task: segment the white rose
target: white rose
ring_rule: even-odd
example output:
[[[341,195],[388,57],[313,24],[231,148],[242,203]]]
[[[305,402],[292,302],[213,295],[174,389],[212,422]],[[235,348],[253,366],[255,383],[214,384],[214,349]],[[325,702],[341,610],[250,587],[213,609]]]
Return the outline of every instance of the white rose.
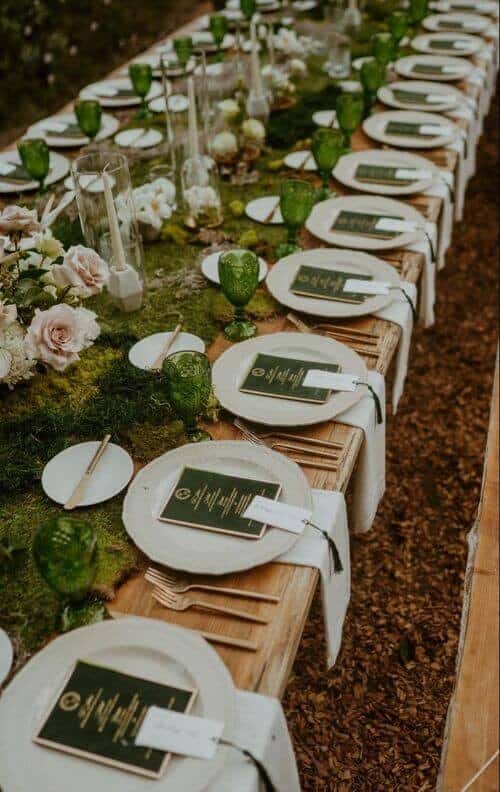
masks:
[[[40,230],[40,224],[38,220],[36,210],[28,210],[27,208],[16,205],[9,205],[4,208],[0,215],[0,233],[5,234],[17,233],[22,232],[22,233],[31,234]]]
[[[242,134],[246,139],[260,144],[264,142],[266,133],[265,127],[262,122],[257,119],[249,118],[242,125]]]
[[[301,76],[305,75],[307,71],[307,67],[303,60],[296,58],[292,58],[289,63],[289,66],[291,73],[297,76]]]
[[[11,389],[19,382],[29,379],[33,374],[33,368],[36,362],[26,347],[24,332],[18,322],[13,322],[9,327],[0,331],[0,384],[5,384]]]
[[[222,115],[226,120],[230,120],[234,118],[238,115],[240,111],[240,107],[236,101],[231,99],[227,99],[222,101],[218,103],[218,107]]]
[[[16,305],[12,304],[8,304],[0,299],[0,330],[3,330],[10,326],[17,318],[17,309]]]
[[[62,371],[79,359],[79,352],[91,345],[100,332],[96,319],[96,314],[83,308],[73,308],[65,304],[58,304],[45,311],[36,310],[26,336],[26,348],[31,356],[45,363],[58,371]]]
[[[62,264],[53,266],[54,282],[59,288],[69,287],[78,287],[81,297],[87,297],[100,293],[109,280],[109,269],[107,264],[93,249],[78,245],[72,247],[66,252]]]
[[[238,144],[236,136],[232,132],[226,131],[216,135],[212,141],[210,147],[212,154],[216,157],[226,157],[235,154],[238,150]]]

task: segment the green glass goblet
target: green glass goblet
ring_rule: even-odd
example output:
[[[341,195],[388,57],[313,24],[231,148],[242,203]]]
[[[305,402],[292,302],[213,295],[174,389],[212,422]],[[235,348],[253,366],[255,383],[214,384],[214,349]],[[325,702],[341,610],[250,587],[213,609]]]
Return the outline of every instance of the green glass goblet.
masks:
[[[410,0],[409,7],[409,16],[411,21],[413,25],[419,25],[422,20],[424,19],[427,14],[428,6],[428,0]]]
[[[400,43],[408,31],[409,21],[408,14],[404,11],[396,10],[391,13],[387,22],[389,30],[395,43],[394,50],[394,57],[398,57]]]
[[[181,351],[168,355],[163,364],[162,371],[166,383],[169,401],[175,413],[183,421],[186,434],[189,442],[198,442],[212,439],[210,434],[197,426],[197,419],[207,409],[211,393],[211,370],[209,360],[204,354],[193,351]]]
[[[384,67],[374,58],[369,58],[363,62],[360,72],[360,77],[364,92],[365,116],[369,116],[377,95],[377,92],[382,85],[384,80]]]
[[[320,201],[328,199],[332,194],[329,188],[329,183],[333,169],[336,165],[343,150],[344,140],[341,130],[328,128],[319,128],[315,133],[312,140],[311,149],[315,161],[317,166],[319,175],[322,181],[322,187],[318,192],[315,200]]]
[[[387,32],[380,32],[373,35],[371,39],[372,51],[373,55],[384,70],[384,81],[387,67],[393,57],[394,51],[394,41],[392,35]]]
[[[224,328],[225,337],[234,342],[238,342],[254,337],[257,333],[257,326],[246,318],[244,309],[254,294],[258,286],[259,262],[257,255],[251,251],[242,249],[229,251],[221,254],[218,260],[218,271],[222,291],[225,296],[235,308],[235,319]]]
[[[96,575],[98,554],[96,533],[90,524],[80,518],[65,515],[51,518],[44,522],[35,533],[33,544],[33,555],[36,566],[51,589],[57,593],[65,604],[59,617],[60,627],[64,630],[103,619],[105,611],[101,603],[83,602],[87,595]]]
[[[363,96],[357,93],[343,92],[338,97],[336,103],[336,110],[337,118],[340,128],[344,134],[346,148],[350,150],[352,133],[356,131],[363,118],[364,106]]]
[[[315,192],[311,183],[303,180],[287,179],[282,182],[280,192],[280,209],[288,234],[287,243],[278,247],[277,254],[280,258],[290,254],[300,249],[298,242],[298,234],[301,228],[308,218],[312,210],[315,200]]]
[[[174,38],[173,43],[174,48],[179,64],[183,70],[185,70],[193,52],[193,42],[191,36],[182,36]]]
[[[134,63],[129,65],[129,76],[136,94],[141,98],[141,106],[135,116],[138,119],[146,119],[154,115],[149,109],[147,105],[146,98],[151,88],[153,78],[153,74],[151,65],[146,63]]]
[[[50,164],[50,152],[45,140],[41,138],[33,138],[20,141],[17,146],[22,165],[29,175],[39,183],[39,190],[41,194],[45,191],[45,180],[49,172]]]
[[[240,10],[244,17],[248,22],[252,19],[256,11],[256,0],[240,0]]]
[[[209,23],[209,28],[217,48],[217,60],[219,61],[223,60],[223,55],[221,50],[221,46],[228,31],[228,22],[226,17],[220,14],[214,14],[210,16]]]
[[[101,129],[102,113],[102,108],[100,103],[96,100],[80,100],[75,102],[74,109],[78,124],[83,134],[93,141]]]

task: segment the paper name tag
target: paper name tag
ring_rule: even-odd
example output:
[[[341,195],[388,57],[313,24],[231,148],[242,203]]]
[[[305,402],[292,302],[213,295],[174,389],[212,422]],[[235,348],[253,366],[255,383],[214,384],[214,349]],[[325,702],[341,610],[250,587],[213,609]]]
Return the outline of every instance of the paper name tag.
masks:
[[[452,74],[456,73],[460,71],[459,67],[448,65],[443,65],[441,69],[442,74],[443,73],[448,73]]]
[[[390,283],[384,281],[370,280],[354,279],[350,278],[345,281],[343,292],[356,293],[371,295],[388,295],[389,291]]]
[[[412,232],[418,230],[414,222],[382,217],[377,222],[375,228],[381,231],[396,231],[401,233]]]
[[[43,125],[43,129],[47,131],[55,132],[60,133],[66,131],[68,125],[66,123],[59,121],[46,121]]]
[[[148,709],[135,740],[135,745],[202,759],[211,759],[215,754],[219,740],[225,727],[223,722],[185,714],[151,705]]]
[[[410,179],[423,179],[432,178],[432,173],[429,171],[416,169],[412,169],[398,168],[395,173],[396,180],[397,179],[405,180]]]
[[[427,95],[427,103],[433,103],[440,104],[444,102],[449,103],[447,102],[451,101],[455,102],[455,97],[451,97],[450,95],[432,94]]]
[[[458,49],[465,50],[469,49],[470,45],[467,41],[459,40],[455,40],[452,45],[454,49]]]
[[[311,369],[307,374],[303,383],[306,386],[328,388],[337,391],[354,392],[359,381],[359,376],[345,373],[334,373],[321,370]]]
[[[101,85],[95,88],[95,92],[97,96],[109,97],[113,97],[117,95],[118,89],[112,86],[106,85]]]
[[[12,172],[16,169],[16,165],[10,163],[4,162],[0,162],[0,175],[6,176]]]
[[[298,534],[303,532],[306,522],[310,519],[312,512],[310,510],[276,501],[267,498],[262,496],[255,496],[243,514],[244,518],[256,521]]]
[[[419,130],[420,134],[424,135],[435,136],[451,134],[453,132],[453,128],[449,126],[443,126],[436,124],[421,124]]]

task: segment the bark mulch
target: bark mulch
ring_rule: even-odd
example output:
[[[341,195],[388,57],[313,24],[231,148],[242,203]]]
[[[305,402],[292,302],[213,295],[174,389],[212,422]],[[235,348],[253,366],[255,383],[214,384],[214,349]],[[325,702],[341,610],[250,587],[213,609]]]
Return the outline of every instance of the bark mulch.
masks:
[[[323,790],[342,792],[401,790],[419,792],[435,789],[448,704],[453,688],[462,604],[462,590],[467,552],[466,536],[475,519],[480,491],[496,346],[496,297],[498,254],[498,133],[495,113],[492,109],[479,147],[476,176],[469,183],[464,220],[455,225],[453,243],[447,254],[447,268],[438,275],[436,325],[429,330],[415,330],[408,382],[398,414],[389,422],[387,442],[388,456],[387,492],[370,535],[352,538],[352,596],[344,631],[343,646],[336,665],[328,675],[324,670],[320,605],[316,597],[285,696],[284,705],[295,748],[304,792]]]

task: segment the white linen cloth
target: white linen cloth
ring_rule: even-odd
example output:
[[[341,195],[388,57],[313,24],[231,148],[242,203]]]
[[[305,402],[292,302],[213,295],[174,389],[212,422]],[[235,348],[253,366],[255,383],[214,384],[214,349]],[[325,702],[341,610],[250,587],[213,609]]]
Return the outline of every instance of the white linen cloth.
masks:
[[[326,531],[336,544],[343,568],[342,572],[334,572],[331,568],[328,541],[316,530],[308,525],[300,538],[292,548],[274,561],[284,563],[315,567],[319,570],[321,581],[321,592],[327,651],[326,663],[328,670],[334,665],[341,645],[343,624],[350,596],[350,560],[348,526],[345,499],[342,493],[335,491],[313,490],[312,491],[314,509],[310,522]]]
[[[399,401],[403,393],[408,367],[408,363],[413,327],[413,317],[411,308],[405,296],[400,292],[394,292],[394,300],[387,306],[375,313],[377,317],[399,325],[402,331],[396,354],[395,369],[392,392],[392,413],[396,414]],[[401,286],[416,307],[417,299],[417,289],[414,283],[402,281]]]
[[[424,264],[421,281],[421,289],[419,307],[419,323],[426,328],[432,326],[435,321],[434,307],[436,292],[436,263],[432,254],[429,239],[422,233],[421,238],[417,241],[405,247],[405,249],[410,251],[422,253],[424,257]],[[432,243],[435,252],[437,255],[437,227],[435,223],[426,222],[424,227]]]
[[[441,198],[443,203],[438,223],[438,237],[436,254],[438,269],[444,268],[445,264],[445,256],[451,242],[453,226],[453,210],[454,204],[452,200],[453,188],[454,180],[453,173],[444,169],[440,169],[441,177],[434,180],[430,186],[423,194]]]
[[[235,726],[231,741],[237,746],[248,750],[261,761],[278,792],[300,792],[301,788],[293,749],[285,717],[279,700],[251,692],[237,690],[235,694]],[[239,750],[227,748],[227,760],[217,777],[208,785],[205,792],[260,792],[262,788],[256,767]]]
[[[354,406],[336,416],[335,420],[341,423],[360,428],[365,433],[352,483],[353,489],[353,501],[350,513],[350,528],[355,532],[361,533],[366,532],[372,527],[379,503],[385,491],[385,453],[386,431],[385,402],[385,381],[383,375],[369,370],[367,380],[379,397],[384,422],[377,424],[374,399],[368,389],[364,388],[366,392],[362,399]]]

